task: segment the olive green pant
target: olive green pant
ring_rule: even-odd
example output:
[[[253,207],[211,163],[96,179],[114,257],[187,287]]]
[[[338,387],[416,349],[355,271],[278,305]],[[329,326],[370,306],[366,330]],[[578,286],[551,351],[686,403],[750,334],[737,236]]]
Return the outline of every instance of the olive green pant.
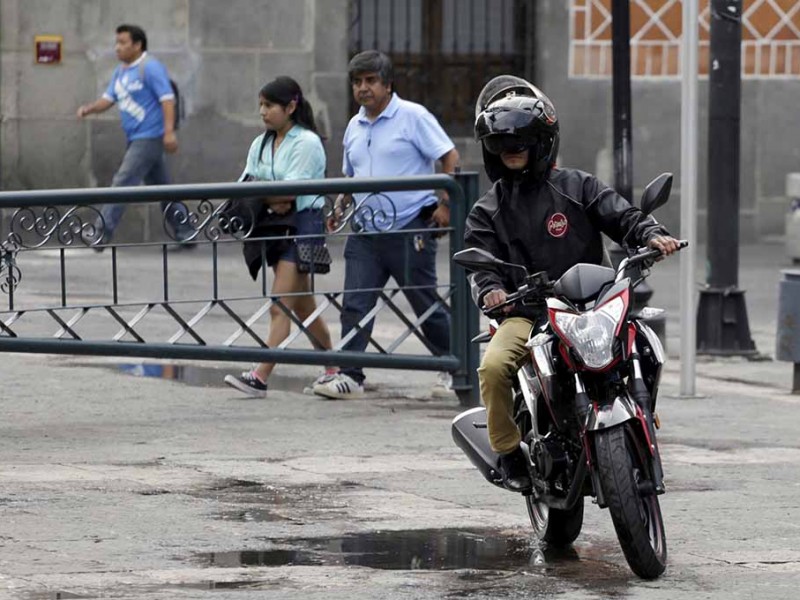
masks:
[[[502,454],[517,449],[521,440],[520,433],[514,421],[513,410],[512,383],[517,371],[527,358],[528,350],[525,346],[534,323],[528,319],[513,317],[503,321],[487,346],[480,366],[478,370],[482,400],[486,407],[488,433],[491,446],[494,451]]]

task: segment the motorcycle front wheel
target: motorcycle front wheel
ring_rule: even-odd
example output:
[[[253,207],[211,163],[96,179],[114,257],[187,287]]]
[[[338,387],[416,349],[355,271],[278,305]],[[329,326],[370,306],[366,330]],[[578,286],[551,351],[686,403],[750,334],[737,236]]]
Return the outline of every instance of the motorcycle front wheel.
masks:
[[[622,550],[631,569],[639,576],[645,579],[658,578],[666,569],[667,551],[663,520],[657,495],[640,491],[639,483],[650,479],[649,454],[644,444],[639,440],[628,424],[596,432],[594,439],[597,456],[597,467],[602,488]]]
[[[526,496],[525,501],[531,523],[535,533],[539,539],[557,547],[567,546],[576,540],[582,528],[584,512],[584,498],[580,497],[571,509],[563,510],[552,508],[543,502],[536,502],[532,496]]]

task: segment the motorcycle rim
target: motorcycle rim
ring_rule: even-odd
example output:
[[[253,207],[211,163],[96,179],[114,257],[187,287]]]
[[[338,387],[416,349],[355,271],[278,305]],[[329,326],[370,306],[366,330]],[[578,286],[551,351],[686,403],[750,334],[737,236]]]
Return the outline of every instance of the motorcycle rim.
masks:
[[[538,537],[541,539],[545,532],[546,532],[549,520],[549,508],[545,503],[535,501],[532,496],[527,496],[525,499],[529,517],[533,528]]]

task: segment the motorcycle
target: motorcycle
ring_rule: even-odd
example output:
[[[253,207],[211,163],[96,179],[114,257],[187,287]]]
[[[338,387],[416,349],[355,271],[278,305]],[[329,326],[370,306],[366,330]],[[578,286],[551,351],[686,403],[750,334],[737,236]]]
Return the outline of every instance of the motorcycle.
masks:
[[[644,321],[659,309],[647,308],[637,314],[632,307],[633,289],[646,278],[661,251],[644,248],[629,251],[617,269],[591,264],[577,264],[552,283],[545,272],[526,274],[524,283],[501,304],[484,311],[490,318],[503,316],[502,308],[519,303],[546,303],[547,323],[533,327],[528,341],[529,355],[513,381],[514,413],[533,486],[524,496],[532,526],[539,539],[553,546],[569,546],[579,535],[583,524],[585,496],[592,496],[600,508],[608,508],[624,555],[631,569],[642,578],[654,579],[666,569],[667,548],[659,496],[665,492],[663,473],[656,435],[660,423],[655,411],[661,372],[666,358],[659,338]],[[490,447],[483,406],[460,413],[452,423],[453,439],[488,481],[503,488],[498,455]],[[505,268],[526,269],[500,260],[482,249],[466,249],[455,254],[453,260],[468,269]],[[667,172],[651,182],[644,191],[641,207],[648,215],[668,201],[673,176]],[[477,336],[472,342],[489,341],[495,321],[488,332]],[[681,249],[689,244],[681,240]]]

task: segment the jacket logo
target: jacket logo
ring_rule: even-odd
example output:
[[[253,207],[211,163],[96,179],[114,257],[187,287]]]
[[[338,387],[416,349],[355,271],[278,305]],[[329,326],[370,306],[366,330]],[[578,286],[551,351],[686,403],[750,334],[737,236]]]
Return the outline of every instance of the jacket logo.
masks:
[[[549,219],[547,223],[547,230],[550,235],[556,238],[561,238],[565,236],[568,230],[568,221],[566,217],[563,213],[554,213]]]

